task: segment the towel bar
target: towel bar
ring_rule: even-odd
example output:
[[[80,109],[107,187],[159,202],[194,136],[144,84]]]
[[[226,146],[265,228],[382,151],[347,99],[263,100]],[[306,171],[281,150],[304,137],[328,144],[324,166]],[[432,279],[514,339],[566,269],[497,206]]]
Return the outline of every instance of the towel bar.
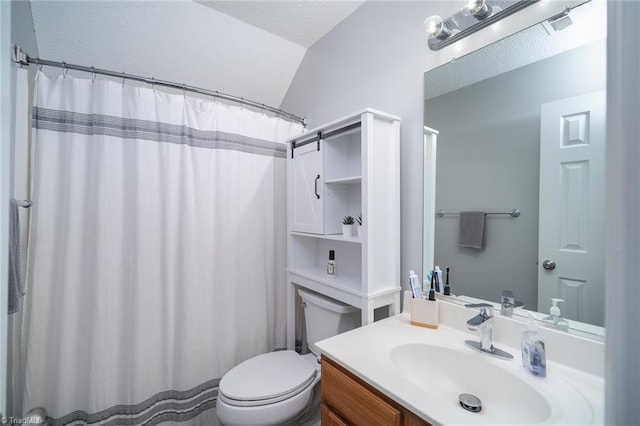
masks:
[[[520,216],[521,212],[519,209],[514,209],[509,212],[486,212],[486,214],[497,215],[509,215],[514,218],[516,218]],[[439,210],[435,213],[437,217],[442,217],[445,215],[457,215],[461,213],[459,212],[446,212],[443,210]]]

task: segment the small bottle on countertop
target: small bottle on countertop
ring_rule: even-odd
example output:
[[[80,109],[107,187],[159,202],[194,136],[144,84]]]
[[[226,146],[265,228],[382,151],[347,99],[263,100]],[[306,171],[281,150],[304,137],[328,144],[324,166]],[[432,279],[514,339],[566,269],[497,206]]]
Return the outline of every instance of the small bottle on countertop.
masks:
[[[336,277],[336,270],[335,255],[335,251],[330,249],[329,254],[329,259],[327,263],[327,275],[330,277]]]
[[[534,318],[530,315],[529,320],[528,329],[522,333],[522,341],[521,345],[522,353],[522,359],[523,365],[528,371],[534,375],[544,377],[546,376],[546,356],[545,345],[541,338],[538,335],[537,328],[534,322]]]

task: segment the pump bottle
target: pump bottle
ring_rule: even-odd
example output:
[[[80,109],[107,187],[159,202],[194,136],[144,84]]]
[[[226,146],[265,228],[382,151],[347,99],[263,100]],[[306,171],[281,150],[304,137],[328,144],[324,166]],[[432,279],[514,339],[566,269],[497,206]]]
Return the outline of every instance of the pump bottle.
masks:
[[[528,329],[522,333],[521,350],[522,348],[522,358],[523,366],[531,373],[537,376],[546,377],[546,358],[545,345],[541,338],[538,335],[537,328],[535,324],[533,316],[530,314],[529,318]]]

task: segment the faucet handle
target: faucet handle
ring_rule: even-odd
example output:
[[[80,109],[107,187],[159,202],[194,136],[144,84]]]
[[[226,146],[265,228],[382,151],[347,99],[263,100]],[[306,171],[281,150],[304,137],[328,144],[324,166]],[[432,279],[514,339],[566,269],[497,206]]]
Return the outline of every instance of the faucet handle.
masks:
[[[513,305],[515,302],[515,298],[512,291],[508,290],[503,290],[501,299],[502,303],[503,304],[507,303]]]
[[[486,303],[475,303],[473,304],[465,304],[464,306],[468,308],[493,308],[493,305]]]
[[[493,310],[494,306],[492,304],[484,303],[475,303],[473,304],[465,304],[464,306],[467,308],[480,308],[480,314],[489,317],[493,316]]]

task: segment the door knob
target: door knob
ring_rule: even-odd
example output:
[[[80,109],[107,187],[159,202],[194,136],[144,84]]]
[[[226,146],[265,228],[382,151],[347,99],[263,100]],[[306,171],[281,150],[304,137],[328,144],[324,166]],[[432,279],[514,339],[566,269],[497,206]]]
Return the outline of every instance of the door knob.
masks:
[[[544,261],[543,262],[543,268],[547,270],[554,270],[556,266],[556,264],[554,261],[550,260],[546,260]]]

